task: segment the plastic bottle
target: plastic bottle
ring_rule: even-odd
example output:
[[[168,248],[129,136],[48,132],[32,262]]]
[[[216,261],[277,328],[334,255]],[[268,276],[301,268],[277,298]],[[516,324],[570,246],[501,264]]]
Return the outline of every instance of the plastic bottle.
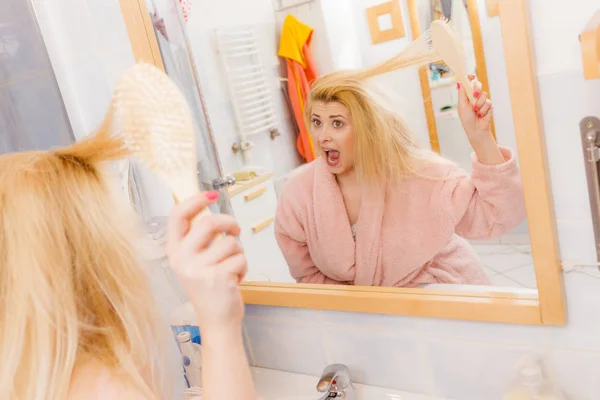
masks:
[[[518,377],[504,395],[502,400],[566,400],[566,398],[550,383],[545,379],[540,365],[532,356],[525,356],[518,361],[517,366]]]

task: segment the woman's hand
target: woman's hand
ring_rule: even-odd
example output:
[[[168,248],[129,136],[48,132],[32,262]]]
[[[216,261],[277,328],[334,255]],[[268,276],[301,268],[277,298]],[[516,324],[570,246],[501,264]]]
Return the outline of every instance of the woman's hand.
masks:
[[[172,267],[193,305],[198,317],[201,330],[210,334],[216,331],[217,335],[232,328],[240,330],[243,313],[243,305],[238,284],[246,274],[247,266],[242,246],[236,238],[240,233],[240,229],[235,219],[231,216],[223,214],[204,216],[190,224],[194,217],[218,198],[218,192],[206,192],[198,195],[174,207],[169,218],[167,252]],[[214,240],[215,235],[226,232],[227,236]]]
[[[473,74],[468,76],[473,85],[473,93],[475,104],[471,103],[468,98],[464,87],[458,83],[458,114],[464,129],[468,137],[471,142],[492,137],[491,131],[492,109],[492,103],[488,96],[488,92],[482,92],[482,85]]]
[[[243,305],[238,285],[245,275],[247,270],[246,260],[241,246],[235,237],[239,236],[240,228],[233,217],[224,214],[203,216],[192,224],[194,217],[218,198],[218,192],[206,192],[175,206],[170,216],[167,251],[171,264],[193,305],[198,317],[202,338],[202,363],[203,399],[210,400],[223,398],[223,391],[227,390],[227,398],[243,400],[256,400],[257,398],[242,339],[242,327]],[[215,235],[226,232],[228,236],[215,240]]]

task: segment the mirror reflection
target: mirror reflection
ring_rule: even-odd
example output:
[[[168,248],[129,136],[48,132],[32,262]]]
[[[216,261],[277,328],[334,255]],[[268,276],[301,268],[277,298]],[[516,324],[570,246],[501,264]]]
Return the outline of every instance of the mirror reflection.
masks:
[[[536,289],[510,104],[498,21],[487,17],[476,0],[427,0],[382,2],[353,0],[344,2],[274,1],[272,12],[274,32],[261,23],[250,25],[227,14],[227,3],[219,5],[221,16],[191,13],[185,27],[193,56],[204,61],[197,66],[207,111],[224,171],[236,178],[237,184],[229,189],[233,212],[242,227],[242,239],[249,262],[248,281],[455,289],[511,287],[517,290]],[[382,68],[382,63],[399,55],[433,20],[447,18],[461,39],[464,62],[473,86],[473,102],[445,62]],[[270,62],[277,54],[279,64],[272,68]]]

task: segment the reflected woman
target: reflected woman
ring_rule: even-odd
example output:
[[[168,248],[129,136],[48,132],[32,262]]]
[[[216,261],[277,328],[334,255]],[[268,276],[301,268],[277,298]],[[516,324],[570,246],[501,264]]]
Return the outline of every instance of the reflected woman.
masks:
[[[511,150],[497,145],[491,133],[492,103],[473,75],[475,104],[470,104],[464,89],[458,85],[458,114],[474,152],[472,173],[468,175],[453,163],[420,146],[401,118],[383,101],[382,96],[363,79],[349,72],[337,71],[317,78],[307,98],[305,118],[320,157],[302,169],[287,181],[281,193],[276,215],[276,238],[294,278],[300,283],[343,284],[374,286],[413,287],[434,283],[489,285],[477,254],[465,239],[485,240],[501,236],[518,226],[526,218],[522,186],[516,159]]]

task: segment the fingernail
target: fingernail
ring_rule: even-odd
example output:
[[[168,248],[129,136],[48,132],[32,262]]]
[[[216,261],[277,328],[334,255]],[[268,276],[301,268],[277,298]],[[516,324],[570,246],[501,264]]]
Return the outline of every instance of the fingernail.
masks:
[[[478,106],[474,106],[473,109],[474,111],[478,111],[479,107]]]
[[[219,196],[219,192],[215,191],[210,191],[205,193],[206,198],[210,200],[214,200],[218,198]]]
[[[478,118],[482,118],[483,116],[480,112],[478,115]]]
[[[480,94],[479,92],[474,92],[474,94],[473,94],[475,98],[477,98],[481,95]]]
[[[460,89],[461,87],[461,85],[458,81],[457,83],[457,89]]]

